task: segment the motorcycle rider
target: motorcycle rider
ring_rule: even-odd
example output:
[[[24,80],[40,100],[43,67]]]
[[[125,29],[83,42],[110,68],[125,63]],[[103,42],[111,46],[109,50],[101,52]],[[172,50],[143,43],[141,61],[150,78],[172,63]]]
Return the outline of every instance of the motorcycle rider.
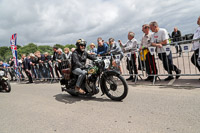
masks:
[[[72,73],[79,76],[78,77],[76,84],[75,91],[80,93],[81,94],[85,94],[85,91],[82,89],[81,88],[82,83],[86,76],[86,72],[88,71],[84,70],[87,58],[91,60],[96,60],[96,57],[93,56],[89,54],[85,51],[85,49],[87,42],[85,40],[81,39],[79,39],[78,41],[77,39],[76,45],[76,49],[72,54],[72,58],[71,62],[72,66]]]

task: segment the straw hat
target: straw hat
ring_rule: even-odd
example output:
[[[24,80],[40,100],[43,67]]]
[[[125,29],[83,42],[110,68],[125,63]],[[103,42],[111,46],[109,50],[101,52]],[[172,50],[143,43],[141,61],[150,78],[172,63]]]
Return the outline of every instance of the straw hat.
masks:
[[[95,44],[93,43],[91,43],[90,46],[94,46],[95,48]]]

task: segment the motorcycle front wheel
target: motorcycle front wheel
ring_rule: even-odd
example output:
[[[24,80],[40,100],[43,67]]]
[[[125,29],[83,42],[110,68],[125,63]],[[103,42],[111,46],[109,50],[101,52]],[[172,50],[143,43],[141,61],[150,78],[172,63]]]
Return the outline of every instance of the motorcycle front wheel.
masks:
[[[105,94],[111,99],[115,101],[121,101],[127,96],[128,92],[128,86],[125,80],[121,75],[112,73],[113,74],[110,74],[103,78],[103,86],[101,87],[104,87]]]
[[[10,92],[11,90],[11,86],[9,81],[5,81],[3,84],[3,88],[6,92]]]

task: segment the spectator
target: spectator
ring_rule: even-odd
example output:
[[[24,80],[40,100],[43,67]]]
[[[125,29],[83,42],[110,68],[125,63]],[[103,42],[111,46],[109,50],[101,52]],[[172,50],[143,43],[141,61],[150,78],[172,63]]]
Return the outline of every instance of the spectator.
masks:
[[[134,69],[134,74],[137,75],[138,73],[136,62],[136,56],[135,52],[137,49],[137,40],[133,37],[135,36],[134,32],[129,32],[128,35],[128,40],[124,45],[121,41],[120,39],[119,42],[120,44],[123,48],[124,52],[131,52],[131,57],[130,61],[127,57],[127,69],[129,70],[129,74],[132,75],[127,79],[125,80],[129,81],[127,80],[132,80],[134,83],[137,79],[137,77],[136,75],[134,79],[133,76],[133,71]]]
[[[57,56],[56,60],[58,63],[58,69],[60,73],[61,76],[62,74],[61,72],[62,68],[62,62],[65,58],[65,54],[63,53],[62,49],[59,48],[57,51]]]
[[[46,71],[45,71],[44,67],[43,63],[44,65],[44,59],[45,61],[44,55],[39,52],[41,51],[37,51],[36,50],[35,55],[37,58],[37,62],[36,60],[37,68],[39,64],[39,71],[38,75],[40,80],[41,80],[41,77],[45,78],[46,78],[45,75]],[[45,79],[42,80],[44,81]],[[42,76],[41,76],[41,75],[42,75]]]
[[[173,42],[177,42],[182,41],[181,34],[181,33],[176,26],[175,28],[174,26],[174,32],[173,30],[171,37],[172,35],[173,41]],[[182,49],[181,48],[180,43],[178,43],[178,47],[176,44],[175,48],[176,46],[176,53],[179,53],[179,56],[181,56]],[[179,49],[179,50],[178,51],[178,49]]]
[[[1,68],[5,68],[3,61],[0,61],[0,66]]]
[[[76,48],[71,48],[71,52],[74,52]]]
[[[69,51],[69,48],[64,48],[64,51],[66,59],[70,60],[71,58],[72,52]]]
[[[156,46],[157,48],[157,50],[159,58],[163,63],[164,68],[168,73],[169,75],[166,79],[165,77],[165,81],[167,81],[173,79],[174,79],[172,75],[172,71],[174,71],[177,73],[175,74],[180,74],[181,72],[180,68],[179,70],[175,65],[173,65],[172,55],[171,50],[169,55],[166,55],[165,50],[164,52],[163,45],[169,44],[168,43],[168,41],[169,37],[167,32],[166,29],[160,28],[159,27],[157,22],[155,21],[154,21],[150,23],[150,28],[153,33],[151,43],[152,41],[152,46]],[[177,79],[181,76],[177,75],[176,78]]]
[[[11,66],[5,62],[3,62],[3,67],[5,71],[5,74],[7,77],[8,73],[8,68]]]
[[[146,66],[146,71],[148,75],[147,79],[144,80],[147,81],[153,81],[153,76],[148,76],[151,75],[156,75],[157,73],[157,68],[154,56],[155,55],[151,55],[148,48],[149,47],[151,46],[151,41],[152,33],[151,33],[149,28],[151,27],[147,24],[144,24],[142,27],[142,32],[143,30],[144,34],[142,38],[141,45],[139,51],[143,50],[141,51],[143,51],[143,55]]]
[[[26,83],[33,83],[32,78],[30,71],[31,67],[30,65],[30,61],[26,56],[25,54],[21,54],[23,55],[21,56],[23,61],[22,63],[23,65],[23,69],[25,72],[29,80],[30,81]]]
[[[96,44],[92,43],[90,45],[91,50],[90,48],[89,54],[92,55],[96,56],[97,54],[97,48],[96,50],[95,45]]]
[[[25,77],[22,71],[23,67],[22,69],[23,65],[22,64],[22,59],[18,59],[18,65],[19,67],[18,68],[20,77],[22,81],[26,78]]]
[[[15,67],[14,63],[14,59],[10,58],[9,65],[10,66],[9,73],[11,77],[11,80],[12,82],[14,77],[16,82],[16,79],[17,81],[15,74],[15,72],[14,67]]]
[[[51,57],[48,52],[45,52],[44,55],[44,64],[45,74],[45,78],[46,76],[47,80],[50,80],[51,76],[50,75],[50,64],[48,63],[51,63]]]
[[[53,57],[52,61],[54,61],[55,63],[57,56],[57,52],[58,48],[55,46],[54,45],[53,50],[54,54],[53,52]],[[55,66],[55,70],[54,68],[57,78],[59,78],[58,70],[58,66],[56,64]],[[53,69],[52,68],[52,70],[53,70]],[[53,76],[54,78],[54,75]]]
[[[108,46],[106,42],[105,44],[101,37],[99,37],[98,39],[97,37],[98,46],[97,51],[97,55],[100,56],[105,56],[107,53]]]
[[[53,61],[57,60],[56,59],[58,47],[54,46],[53,47]]]
[[[36,60],[37,60],[34,54],[32,53],[29,54],[30,58],[30,62],[32,75],[36,76],[35,77],[35,79],[38,77],[36,67]]]
[[[198,69],[200,72],[200,63],[198,63],[198,60],[200,62],[200,44],[199,40],[197,41],[195,41],[193,42],[192,51],[194,51],[194,52],[191,58],[191,61]],[[193,38],[194,39],[200,39],[200,16],[199,16],[197,21],[198,27],[195,32]]]
[[[108,40],[109,45],[108,50],[108,54],[111,54],[115,56],[113,56],[115,60],[112,62],[113,65],[119,68],[120,72],[121,73],[122,73],[122,69],[120,65],[120,61],[121,61],[123,57],[123,53],[121,48],[118,42],[117,44],[114,40],[114,38],[109,38],[109,42]],[[120,55],[120,59],[117,59],[115,55]]]
[[[7,75],[7,71],[5,63],[2,62],[4,61],[0,61],[0,69],[3,70],[4,70],[6,77]]]

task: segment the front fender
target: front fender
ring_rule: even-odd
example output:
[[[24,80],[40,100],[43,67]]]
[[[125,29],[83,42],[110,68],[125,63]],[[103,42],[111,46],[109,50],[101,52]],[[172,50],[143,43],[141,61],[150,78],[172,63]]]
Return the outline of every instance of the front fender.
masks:
[[[113,75],[120,75],[120,73],[118,71],[114,70],[106,70],[103,74],[102,76]]]
[[[7,81],[9,79],[5,77],[2,77],[2,81],[3,80]]]

